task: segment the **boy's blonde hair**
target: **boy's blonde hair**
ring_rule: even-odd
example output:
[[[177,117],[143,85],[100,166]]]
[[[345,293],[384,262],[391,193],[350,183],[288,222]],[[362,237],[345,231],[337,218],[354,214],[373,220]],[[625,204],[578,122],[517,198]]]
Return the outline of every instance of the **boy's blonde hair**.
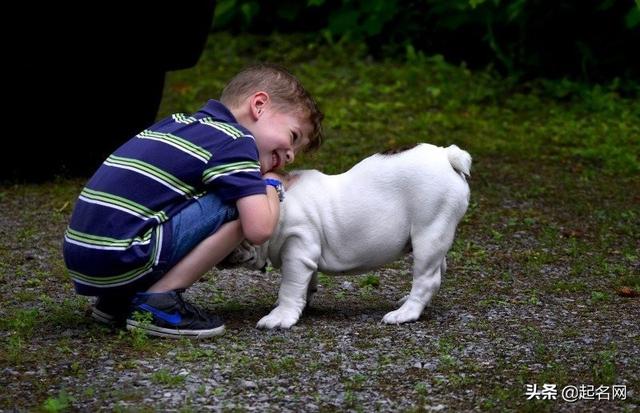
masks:
[[[321,145],[323,136],[321,124],[324,116],[314,99],[304,88],[298,79],[283,67],[267,63],[261,63],[247,67],[233,77],[223,90],[220,100],[227,107],[239,107],[245,99],[256,92],[263,91],[269,94],[272,102],[277,110],[294,112],[299,111],[303,117],[313,126],[309,137],[310,143],[303,151],[308,152],[316,150]]]

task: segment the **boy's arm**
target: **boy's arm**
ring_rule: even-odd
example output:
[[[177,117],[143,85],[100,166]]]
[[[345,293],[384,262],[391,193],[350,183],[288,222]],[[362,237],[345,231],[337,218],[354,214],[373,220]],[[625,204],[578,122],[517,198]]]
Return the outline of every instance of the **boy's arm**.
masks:
[[[274,187],[267,185],[267,192],[266,196],[261,194],[253,195],[238,199],[236,203],[238,210],[242,229],[245,239],[255,245],[259,245],[264,243],[270,238],[274,231],[278,222],[280,210],[280,203],[277,191]],[[267,174],[263,178],[273,177],[277,179],[275,175]]]

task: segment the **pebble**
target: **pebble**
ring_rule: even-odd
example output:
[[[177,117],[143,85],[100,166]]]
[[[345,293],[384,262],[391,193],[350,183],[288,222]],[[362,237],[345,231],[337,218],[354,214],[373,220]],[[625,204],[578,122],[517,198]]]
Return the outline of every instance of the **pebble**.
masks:
[[[351,291],[355,288],[352,283],[348,281],[344,281],[341,285],[341,288],[345,290]]]
[[[242,387],[246,389],[257,389],[258,387],[258,385],[256,383],[252,381],[245,380],[243,381],[242,382]]]

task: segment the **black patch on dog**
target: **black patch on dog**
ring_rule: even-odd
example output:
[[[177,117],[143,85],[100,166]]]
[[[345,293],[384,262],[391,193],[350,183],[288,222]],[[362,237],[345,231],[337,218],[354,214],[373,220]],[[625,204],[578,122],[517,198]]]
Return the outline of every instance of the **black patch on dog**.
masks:
[[[382,155],[392,155],[397,154],[414,148],[419,145],[416,143],[414,144],[405,145],[395,148],[391,148],[386,150],[382,152],[379,153]]]

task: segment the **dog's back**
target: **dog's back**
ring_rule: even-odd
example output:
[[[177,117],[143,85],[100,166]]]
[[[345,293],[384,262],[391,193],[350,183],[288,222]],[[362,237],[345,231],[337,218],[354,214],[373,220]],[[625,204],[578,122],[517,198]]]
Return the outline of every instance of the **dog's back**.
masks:
[[[279,230],[272,242],[280,245],[288,236],[300,236],[299,230],[303,228],[309,237],[313,233],[325,242],[322,248],[323,262],[336,264],[323,269],[329,271],[347,271],[364,265],[374,267],[395,258],[402,253],[416,228],[428,226],[439,220],[445,226],[454,228],[467,210],[470,192],[465,177],[470,172],[471,158],[468,153],[455,146],[444,148],[426,144],[419,144],[413,148],[392,154],[376,154],[365,159],[343,174],[335,175],[326,175],[314,170],[293,172],[300,177],[290,190],[283,205]],[[373,257],[371,250],[378,252]]]

